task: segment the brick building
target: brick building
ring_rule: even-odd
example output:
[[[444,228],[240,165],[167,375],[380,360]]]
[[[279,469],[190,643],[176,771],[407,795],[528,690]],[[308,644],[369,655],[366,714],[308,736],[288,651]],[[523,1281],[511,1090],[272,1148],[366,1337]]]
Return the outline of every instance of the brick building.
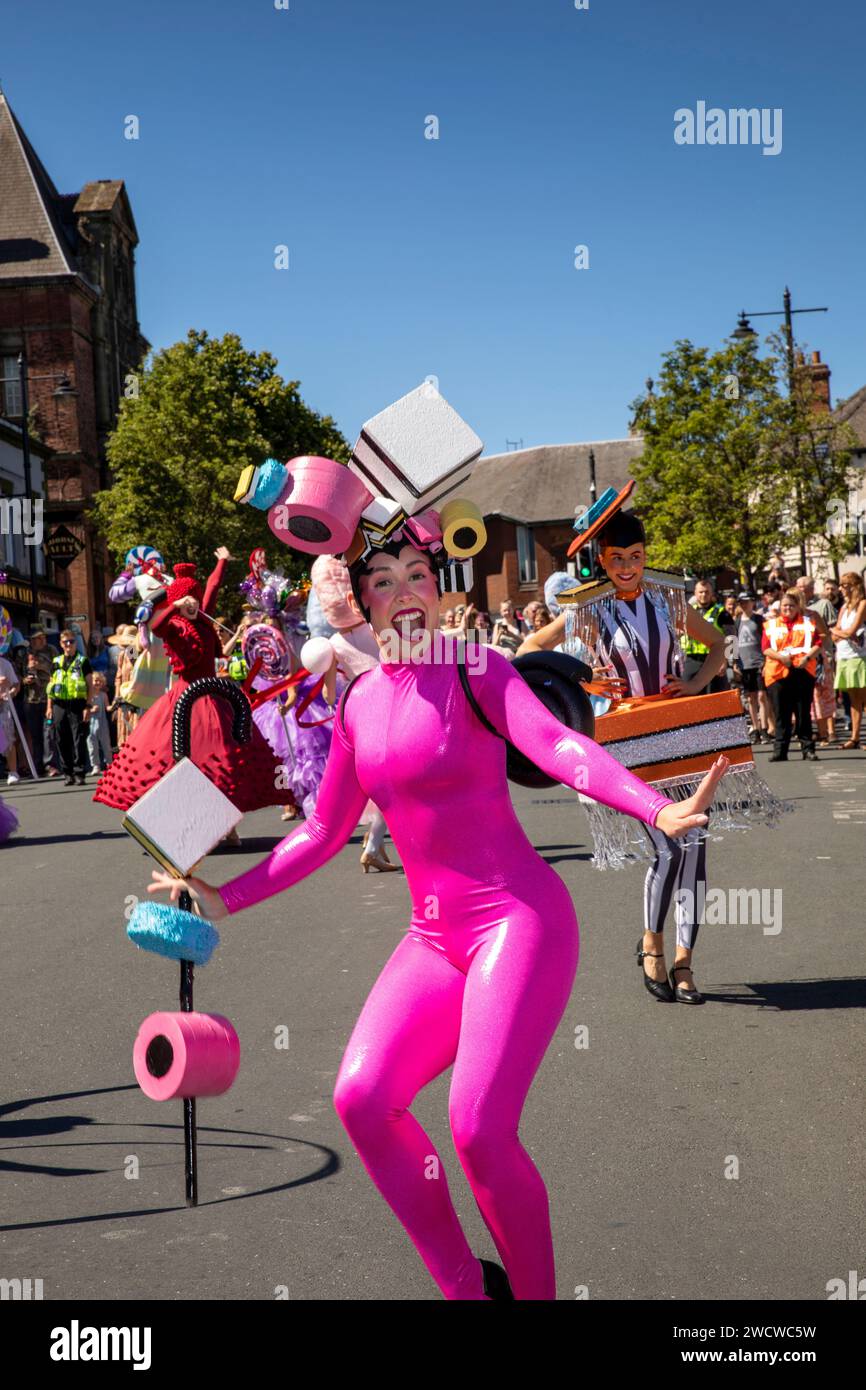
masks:
[[[25,350],[33,433],[50,452],[43,460],[47,536],[63,525],[82,543],[82,551],[65,572],[47,566],[46,587],[65,595],[65,616],[88,615],[84,628],[109,621],[107,592],[109,557],[84,514],[90,499],[108,484],[105,443],[114,426],[127,375],[139,368],[149,346],[139,330],[136,303],[134,254],[138,236],[123,181],[101,180],[87,183],[80,192],[60,195],[4,97],[0,92],[0,416],[21,425],[21,394],[18,382],[18,354]]]

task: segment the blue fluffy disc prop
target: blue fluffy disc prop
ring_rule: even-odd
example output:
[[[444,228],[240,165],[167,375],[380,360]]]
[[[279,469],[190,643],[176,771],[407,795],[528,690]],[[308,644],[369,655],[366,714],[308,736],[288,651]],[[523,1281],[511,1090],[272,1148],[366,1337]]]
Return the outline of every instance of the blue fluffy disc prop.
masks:
[[[136,905],[127,927],[128,937],[139,947],[176,960],[188,960],[198,965],[206,965],[219,942],[219,935],[212,923],[191,913],[167,904],[146,902]]]

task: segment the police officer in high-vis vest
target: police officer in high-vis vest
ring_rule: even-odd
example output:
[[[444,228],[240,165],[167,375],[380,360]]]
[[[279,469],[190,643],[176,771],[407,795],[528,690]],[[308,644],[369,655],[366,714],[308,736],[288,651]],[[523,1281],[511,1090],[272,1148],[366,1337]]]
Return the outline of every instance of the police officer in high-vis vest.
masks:
[[[242,654],[236,650],[231,656],[228,661],[227,673],[230,678],[240,683],[246,679],[249,673],[249,668],[247,663]]]
[[[705,620],[719,629],[727,640],[734,635],[734,623],[723,604],[716,599],[712,583],[706,580],[698,580],[695,586],[694,596],[690,603]],[[685,659],[683,677],[690,681],[703,666],[709,648],[685,634],[680,640]],[[704,693],[717,693],[728,689],[728,682],[724,670],[705,687]]]
[[[92,682],[90,662],[77,650],[76,635],[70,630],[65,630],[60,634],[61,656],[54,659],[52,672],[46,691],[47,702],[46,720],[51,720],[55,731],[58,750],[65,775],[65,785],[85,784],[87,726],[85,720],[85,710],[92,696]]]

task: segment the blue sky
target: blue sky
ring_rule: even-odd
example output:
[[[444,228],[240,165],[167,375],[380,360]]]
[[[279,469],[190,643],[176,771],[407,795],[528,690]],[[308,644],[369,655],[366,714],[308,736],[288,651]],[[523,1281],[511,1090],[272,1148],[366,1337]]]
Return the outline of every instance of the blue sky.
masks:
[[[677,337],[716,347],[734,327],[739,310],[780,308],[786,282],[799,306],[829,305],[830,313],[795,319],[797,334],[831,363],[834,400],[866,384],[864,337],[863,61],[866,8],[849,0],[730,0],[592,0],[584,12],[568,0],[292,0],[285,11],[269,0],[151,0],[146,6],[42,0],[5,12],[0,79],[17,115],[62,193],[98,178],[125,179],[139,231],[138,286],[141,327],[156,349],[182,337],[190,327],[237,332],[249,347],[270,350],[313,408],[332,414],[351,441],[364,420],[430,375],[495,453],[521,438],[525,445],[623,437],[629,404]],[[759,146],[677,146],[673,112],[701,101],[720,107],[782,108],[782,152],[766,157]],[[575,245],[589,246],[590,269],[574,270]],[[140,118],[139,140],[124,139],[124,116]],[[277,244],[289,246],[290,269],[273,268]],[[429,115],[439,117],[439,140],[423,138]]]

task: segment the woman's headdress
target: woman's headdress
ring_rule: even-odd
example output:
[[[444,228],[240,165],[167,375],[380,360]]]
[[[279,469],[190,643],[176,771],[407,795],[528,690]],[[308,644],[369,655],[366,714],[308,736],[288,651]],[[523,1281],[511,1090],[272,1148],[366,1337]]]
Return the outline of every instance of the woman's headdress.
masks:
[[[167,591],[168,600],[172,603],[181,598],[191,596],[195,598],[201,603],[203,599],[203,592],[201,586],[196,578],[197,568],[194,563],[181,562],[174,565],[174,581],[168,586]]]
[[[267,512],[269,527],[284,544],[313,555],[340,555],[350,569],[376,551],[407,543],[428,554],[438,575],[440,592],[466,592],[473,583],[472,557],[481,550],[487,539],[483,518],[474,502],[451,495],[469,478],[484,444],[430,382],[426,382],[365,423],[347,466],[324,457],[304,456],[282,464],[272,458],[243,472],[234,499]]]

